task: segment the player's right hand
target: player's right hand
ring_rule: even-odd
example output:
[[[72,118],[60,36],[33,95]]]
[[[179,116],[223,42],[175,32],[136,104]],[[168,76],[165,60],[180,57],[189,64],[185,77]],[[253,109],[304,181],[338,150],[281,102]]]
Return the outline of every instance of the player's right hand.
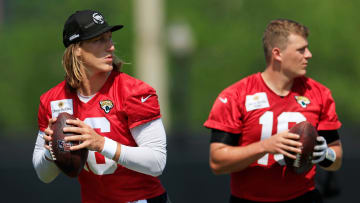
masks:
[[[43,140],[44,138],[45,142],[44,146],[47,150],[51,151],[51,142],[52,138],[51,137],[53,133],[53,129],[52,131],[51,128],[52,124],[56,121],[57,118],[51,118],[50,117],[48,126],[44,131]]]
[[[298,134],[290,133],[288,129],[287,131],[282,132],[274,135],[269,138],[262,141],[262,144],[264,148],[267,153],[276,154],[283,154],[283,155],[296,160],[296,156],[293,154],[301,153],[302,142],[297,141],[300,137]]]

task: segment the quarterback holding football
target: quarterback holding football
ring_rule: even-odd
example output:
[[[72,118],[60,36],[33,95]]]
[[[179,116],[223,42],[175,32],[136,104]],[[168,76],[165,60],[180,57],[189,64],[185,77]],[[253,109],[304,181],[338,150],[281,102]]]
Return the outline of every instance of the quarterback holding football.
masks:
[[[65,152],[86,149],[85,154],[80,156],[80,160],[85,156],[86,161],[79,173],[69,170],[68,175],[77,177],[81,187],[82,203],[98,203],[113,202],[124,203],[128,202],[139,203],[153,202],[158,203],[164,203],[169,202],[167,194],[158,177],[163,172],[166,162],[166,136],[160,113],[160,108],[156,91],[149,85],[120,71],[122,63],[114,55],[115,48],[112,38],[112,32],[122,29],[123,25],[109,26],[100,12],[92,10],[82,10],[74,13],[66,20],[63,32],[63,43],[66,48],[62,60],[65,71],[65,80],[49,90],[41,96],[38,114],[38,123],[39,131],[33,155],[33,164],[38,176],[43,182],[48,183],[55,179],[61,171],[66,171],[67,167],[59,169],[56,164],[63,165],[64,160],[61,153],[72,156]],[[57,117],[64,119],[64,113],[71,115],[76,119],[66,119],[66,124],[57,122]],[[60,133],[57,126],[52,129],[52,125],[60,126]],[[69,167],[75,165],[70,163]]]
[[[231,174],[231,203],[252,202],[321,203],[322,199],[321,195],[315,187],[314,180],[316,167],[320,166],[326,170],[334,171],[340,169],[342,157],[342,148],[338,133],[341,124],[335,110],[335,103],[332,97],[330,90],[318,82],[305,76],[308,61],[312,56],[308,46],[307,38],[309,33],[308,28],[295,21],[284,19],[270,21],[263,35],[263,44],[266,62],[266,67],[264,71],[245,77],[221,92],[215,102],[204,126],[211,129],[210,160],[210,166],[215,174]],[[313,151],[306,159],[311,158],[310,167],[296,172],[292,166],[299,166],[297,155],[301,155],[303,146],[300,135],[289,131],[295,124],[308,121],[316,129],[318,136],[314,138],[313,149],[306,149],[306,152]],[[296,160],[295,165],[286,165],[285,157]]]

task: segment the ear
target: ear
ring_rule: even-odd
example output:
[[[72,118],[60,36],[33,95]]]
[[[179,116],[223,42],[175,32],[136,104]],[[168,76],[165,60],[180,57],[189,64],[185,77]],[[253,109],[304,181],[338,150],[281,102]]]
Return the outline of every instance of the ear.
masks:
[[[273,58],[277,61],[282,61],[282,57],[280,48],[276,47],[272,49],[272,54]]]
[[[82,50],[80,46],[76,46],[75,51],[74,49],[75,56],[80,57],[82,52]]]

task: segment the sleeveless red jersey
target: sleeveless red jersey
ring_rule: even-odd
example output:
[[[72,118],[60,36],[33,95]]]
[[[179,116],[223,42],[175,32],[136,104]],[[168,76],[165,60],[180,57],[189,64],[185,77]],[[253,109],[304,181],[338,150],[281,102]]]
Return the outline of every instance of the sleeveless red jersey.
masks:
[[[55,117],[62,112],[68,112],[83,121],[90,126],[95,129],[97,133],[127,146],[137,146],[130,132],[130,129],[161,117],[158,101],[158,97],[154,89],[147,84],[124,73],[112,71],[106,82],[101,89],[91,100],[86,103],[81,102],[78,97],[76,92],[70,92],[64,81],[51,89],[40,97],[40,103],[38,115],[39,130],[43,131],[47,128],[49,118]],[[120,203],[151,198],[160,195],[165,191],[158,178],[130,170],[105,157],[97,152],[89,151],[88,159],[84,168],[78,177],[81,187],[82,202],[90,203],[115,202]]]
[[[293,86],[289,94],[284,97],[280,97],[267,87],[261,76],[261,73],[256,73],[245,78],[230,86],[220,93],[213,106],[207,121],[203,125],[208,128],[215,129],[235,134],[241,134],[238,145],[243,146],[268,138],[273,135],[291,128],[295,124],[304,121],[308,121],[319,130],[337,130],[341,125],[335,110],[335,104],[329,89],[317,82],[307,77],[300,77],[295,79]],[[255,201],[285,201],[299,196],[309,191],[314,189],[315,165],[307,173],[301,174],[297,174],[287,168],[284,162],[283,155],[267,154],[242,171],[231,173],[231,192],[234,196]]]

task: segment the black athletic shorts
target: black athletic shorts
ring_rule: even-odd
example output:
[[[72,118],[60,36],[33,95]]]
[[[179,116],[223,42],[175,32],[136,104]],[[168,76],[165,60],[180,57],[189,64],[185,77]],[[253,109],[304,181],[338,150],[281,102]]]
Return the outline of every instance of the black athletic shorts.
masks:
[[[147,199],[147,203],[171,203],[169,198],[166,192],[161,195],[157,196],[153,198]]]
[[[319,191],[315,189],[315,190],[305,193],[305,194],[291,200],[290,200],[279,202],[277,203],[323,203],[322,197]],[[229,203],[263,203],[265,202],[259,202],[247,200],[235,197],[236,196],[231,195]],[[271,203],[275,203],[277,202],[273,202]]]

